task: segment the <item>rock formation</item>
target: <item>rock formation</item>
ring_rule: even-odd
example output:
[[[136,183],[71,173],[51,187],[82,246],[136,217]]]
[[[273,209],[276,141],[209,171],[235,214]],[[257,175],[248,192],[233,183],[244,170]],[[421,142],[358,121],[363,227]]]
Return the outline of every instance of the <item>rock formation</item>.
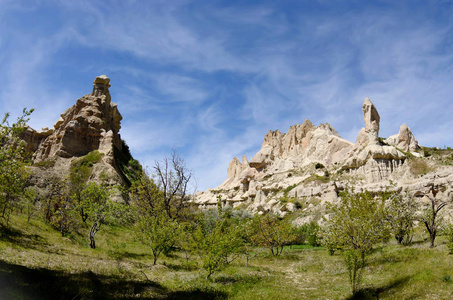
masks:
[[[117,105],[111,101],[109,90],[110,84],[110,80],[107,76],[103,75],[95,78],[92,93],[77,100],[76,104],[62,113],[60,117],[56,122],[50,135],[40,142],[34,153],[33,158],[35,162],[40,162],[51,157],[57,156],[66,158],[73,157],[82,156],[94,150],[98,150],[102,153],[107,154],[113,154],[113,147],[121,148],[121,141],[119,133],[122,117],[117,108]]]
[[[358,191],[366,189],[373,191],[383,191],[390,188],[400,191],[415,191],[427,185],[434,184],[450,188],[444,188],[446,195],[453,194],[451,186],[453,182],[453,167],[421,180],[409,170],[412,162],[407,162],[409,157],[422,156],[415,151],[420,149],[417,141],[410,130],[404,123],[401,127],[399,133],[385,140],[379,138],[380,117],[376,108],[369,98],[366,98],[362,107],[363,119],[366,126],[360,130],[355,143],[342,139],[335,129],[327,123],[315,126],[308,120],[290,127],[286,134],[278,130],[268,132],[265,136],[260,151],[251,158],[249,164],[244,157],[242,163],[235,157],[229,166],[226,180],[217,188],[198,193],[194,200],[200,207],[208,207],[216,204],[219,194],[225,202],[233,206],[242,204],[254,212],[271,211],[283,215],[296,209],[295,202],[306,212],[307,217],[312,218],[317,206],[326,202],[334,202],[338,200],[338,193],[347,186],[353,186]]]
[[[363,117],[365,124],[365,131],[368,135],[369,144],[375,145],[379,145],[379,129],[380,117],[374,105],[369,98],[365,98],[363,106],[362,105]]]
[[[107,175],[110,184],[128,184],[128,180],[123,173],[117,156],[122,150],[122,141],[119,133],[122,117],[115,103],[111,102],[111,97],[109,92],[110,80],[107,76],[103,75],[94,79],[92,92],[78,99],[75,104],[62,113],[52,129],[43,128],[40,132],[28,127],[21,136],[26,143],[27,150],[33,153],[34,170],[35,174],[34,179],[36,185],[44,185],[44,177],[56,176],[63,179],[69,174],[71,162],[93,151],[98,151],[102,157],[101,161],[94,165],[90,180],[100,180],[101,174]],[[44,168],[38,166],[52,166]]]
[[[385,140],[385,142],[402,150],[402,151],[409,152],[414,152],[420,149],[418,142],[415,138],[410,129],[406,124],[402,124],[401,126],[398,134],[390,136],[389,138]]]

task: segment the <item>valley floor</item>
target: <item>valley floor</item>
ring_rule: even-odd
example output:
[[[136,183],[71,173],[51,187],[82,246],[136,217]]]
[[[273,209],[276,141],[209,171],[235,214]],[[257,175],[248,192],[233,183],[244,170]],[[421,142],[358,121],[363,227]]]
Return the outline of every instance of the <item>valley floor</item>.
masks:
[[[436,249],[430,249],[422,231],[412,246],[402,247],[392,242],[379,248],[370,256],[369,263],[364,272],[362,290],[355,297],[351,293],[347,270],[340,254],[330,255],[323,247],[315,248],[306,245],[287,247],[281,256],[272,256],[266,252],[250,261],[247,269],[243,256],[235,261],[223,272],[215,273],[210,281],[205,281],[206,273],[201,267],[201,263],[195,256],[187,257],[183,251],[160,257],[157,265],[153,267],[151,251],[134,238],[133,229],[107,226],[101,228],[97,236],[97,249],[91,249],[86,238],[80,235],[65,237],[40,220],[31,220],[30,225],[23,216],[13,216],[11,229],[2,231],[0,239],[0,299],[195,299],[453,299],[453,256],[449,255],[443,237],[438,237]]]

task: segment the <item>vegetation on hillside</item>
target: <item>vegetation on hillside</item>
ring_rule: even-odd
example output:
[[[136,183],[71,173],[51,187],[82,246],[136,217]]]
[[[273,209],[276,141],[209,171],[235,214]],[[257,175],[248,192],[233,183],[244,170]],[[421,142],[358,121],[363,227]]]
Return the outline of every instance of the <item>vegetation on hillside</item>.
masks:
[[[0,281],[3,295],[8,298],[30,298],[45,299],[51,297],[70,299],[154,298],[193,299],[207,298],[288,299],[344,299],[447,298],[452,296],[452,269],[453,230],[441,218],[446,203],[437,199],[435,189],[425,195],[431,201],[422,216],[416,216],[417,207],[412,196],[388,192],[384,193],[356,192],[350,189],[344,191],[338,204],[328,207],[329,216],[319,225],[314,222],[296,227],[289,220],[267,212],[251,216],[247,211],[226,206],[219,195],[217,208],[201,210],[191,204],[192,174],[178,154],[156,162],[151,175],[134,163],[125,143],[121,155],[116,155],[117,163],[128,182],[129,189],[109,185],[105,173],[100,183],[90,182],[93,167],[103,156],[96,150],[73,161],[67,178],[48,178],[47,195],[40,195],[28,183],[27,159],[23,146],[16,137],[24,127],[29,111],[24,110],[24,115],[11,125],[4,118],[0,132],[0,168],[2,179],[0,183]],[[127,201],[114,200],[118,194],[128,194]],[[292,185],[283,192],[285,198],[298,185]],[[432,289],[423,289],[429,283]]]

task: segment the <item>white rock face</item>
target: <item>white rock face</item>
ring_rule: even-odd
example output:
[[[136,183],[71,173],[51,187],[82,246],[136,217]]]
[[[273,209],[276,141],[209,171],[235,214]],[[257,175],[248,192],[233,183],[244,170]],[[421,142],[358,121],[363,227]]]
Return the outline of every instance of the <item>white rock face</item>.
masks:
[[[363,114],[363,118],[365,123],[365,131],[368,135],[369,139],[369,143],[375,145],[379,145],[379,141],[378,137],[379,135],[380,117],[374,105],[369,98],[366,98],[362,107]]]
[[[418,143],[409,127],[405,124],[402,124],[399,130],[399,133],[395,135],[390,136],[389,138],[385,140],[385,142],[402,150],[402,151],[409,152],[414,152],[420,149]]]
[[[418,143],[408,126],[402,125],[398,134],[392,136],[381,143],[379,139],[380,116],[376,108],[369,98],[365,98],[362,108],[363,118],[365,125],[359,132],[355,143],[343,139],[334,128],[327,123],[315,126],[308,120],[290,127],[286,133],[277,130],[268,132],[265,136],[260,151],[254,155],[249,163],[244,155],[241,164],[237,158],[233,159],[228,168],[228,178],[218,188],[197,194],[194,201],[202,207],[214,206],[219,194],[234,207],[242,203],[246,204],[249,210],[255,213],[273,212],[281,215],[297,210],[295,203],[299,203],[297,207],[301,207],[306,216],[295,223],[313,221],[312,214],[322,215],[326,202],[334,203],[339,201],[339,192],[349,186],[354,186],[356,191],[369,190],[377,192],[387,190],[391,182],[400,191],[416,191],[434,182],[439,182],[440,186],[451,186],[446,193],[452,197],[453,166],[440,175],[434,175],[421,182],[412,175],[406,162],[408,157],[404,152],[413,152],[411,156],[422,156],[416,152],[419,148]],[[282,205],[281,199],[292,200]]]
[[[102,174],[106,174],[112,185],[124,183],[115,163],[115,149],[121,152],[122,144],[119,132],[122,118],[115,103],[111,102],[111,97],[109,92],[110,80],[107,76],[101,75],[94,79],[92,92],[78,99],[74,105],[63,112],[55,123],[53,129],[45,128],[41,131],[36,131],[30,128],[25,131],[22,137],[27,144],[27,148],[33,155],[33,163],[39,163],[45,161],[56,161],[60,164],[50,169],[65,169],[68,173],[71,160],[85,155],[92,151],[96,150],[103,154],[101,161],[94,166],[91,179],[99,179]]]

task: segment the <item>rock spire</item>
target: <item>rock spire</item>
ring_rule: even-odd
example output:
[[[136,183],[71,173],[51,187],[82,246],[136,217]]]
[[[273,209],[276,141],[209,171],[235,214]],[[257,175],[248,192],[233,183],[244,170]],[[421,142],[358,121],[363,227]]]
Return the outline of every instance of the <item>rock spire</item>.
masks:
[[[53,129],[50,133],[44,140],[40,142],[33,156],[35,162],[39,162],[54,156],[64,157],[66,158],[84,155],[94,150],[100,151],[101,153],[113,155],[113,147],[121,149],[121,139],[119,133],[122,117],[118,110],[117,105],[111,101],[109,90],[110,84],[110,80],[106,75],[102,75],[95,78],[92,93],[84,96],[78,99],[75,105],[63,112],[55,124]]]

